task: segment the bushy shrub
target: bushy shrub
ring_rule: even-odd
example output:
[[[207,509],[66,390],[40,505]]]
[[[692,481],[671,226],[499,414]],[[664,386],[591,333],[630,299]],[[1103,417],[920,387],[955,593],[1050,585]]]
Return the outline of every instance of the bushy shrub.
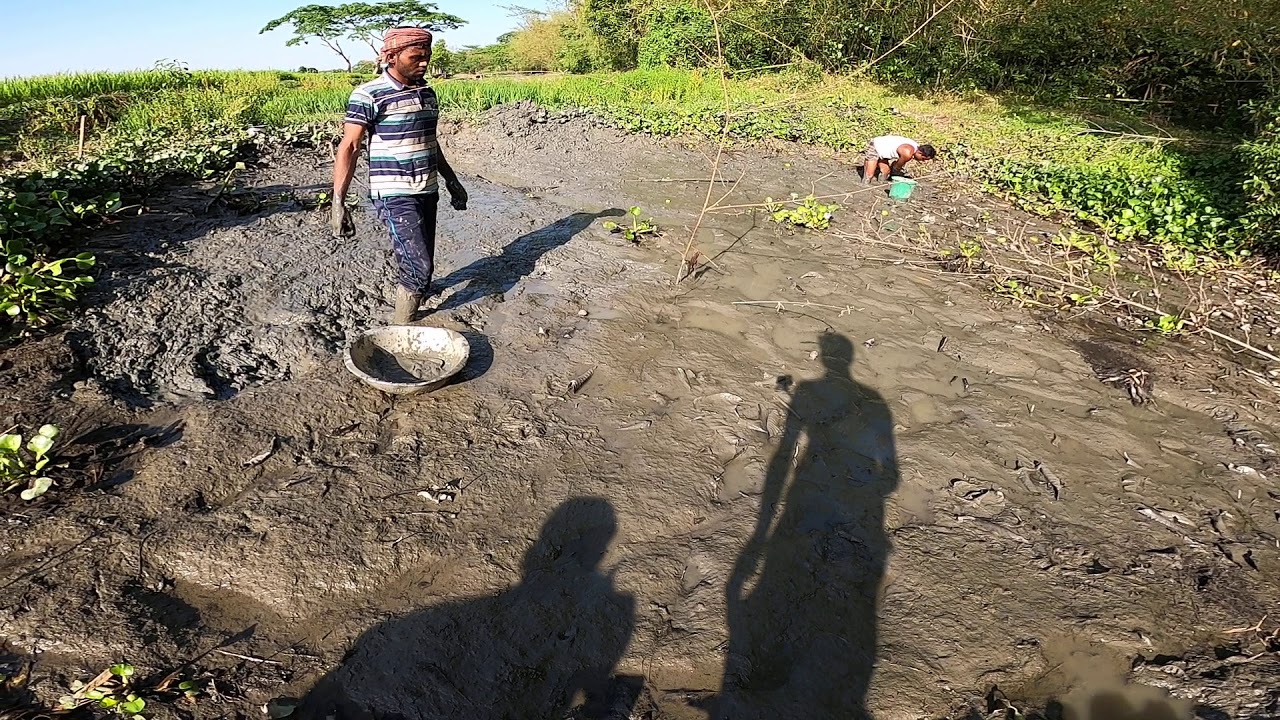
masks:
[[[1258,128],[1257,133],[1239,147],[1243,162],[1243,189],[1248,205],[1243,221],[1244,231],[1253,242],[1269,251],[1280,252],[1280,98],[1256,104],[1253,109]]]
[[[690,68],[704,67],[713,63],[717,55],[715,28],[710,15],[704,7],[684,2],[657,8],[646,16],[646,30],[639,42],[638,59],[641,68],[663,67]]]

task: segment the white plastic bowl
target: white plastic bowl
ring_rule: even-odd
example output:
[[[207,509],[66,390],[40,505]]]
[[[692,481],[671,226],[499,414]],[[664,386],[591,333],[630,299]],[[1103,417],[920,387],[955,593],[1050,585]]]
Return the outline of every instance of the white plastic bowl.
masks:
[[[349,371],[368,385],[390,394],[403,395],[434,390],[445,384],[466,365],[469,357],[469,344],[461,334],[444,328],[394,325],[367,330],[355,338],[346,349],[344,360]]]

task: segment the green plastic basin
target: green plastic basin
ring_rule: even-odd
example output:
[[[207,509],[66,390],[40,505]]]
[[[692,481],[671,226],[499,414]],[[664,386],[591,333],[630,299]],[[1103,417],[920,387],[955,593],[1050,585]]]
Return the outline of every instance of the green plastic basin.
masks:
[[[889,190],[889,196],[894,199],[899,200],[905,200],[910,197],[917,183],[913,180],[905,178],[892,178]]]

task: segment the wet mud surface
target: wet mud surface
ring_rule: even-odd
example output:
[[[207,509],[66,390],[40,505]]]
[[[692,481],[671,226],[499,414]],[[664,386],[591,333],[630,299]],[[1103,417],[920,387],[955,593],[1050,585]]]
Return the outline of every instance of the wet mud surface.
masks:
[[[391,399],[346,372],[341,348],[358,330],[386,322],[391,310],[390,248],[371,211],[359,215],[357,237],[336,242],[304,197],[329,181],[324,153],[283,155],[256,171],[242,191],[279,199],[246,213],[210,204],[211,190],[184,188],[94,241],[107,269],[88,313],[65,333],[2,352],[6,424],[64,423],[82,458],[75,485],[36,503],[5,505],[0,630],[11,648],[40,651],[44,695],[124,658],[155,673],[192,661],[225,674],[224,697],[195,704],[199,716],[252,713],[277,695],[300,697],[299,715],[368,717],[905,718],[978,717],[1002,706],[1075,708],[1078,717],[1121,717],[1126,702],[1097,689],[1122,679],[1169,691],[1200,717],[1262,719],[1280,713],[1275,617],[1280,617],[1280,493],[1276,393],[1206,346],[1137,338],[1098,318],[1064,322],[1005,305],[965,276],[921,273],[878,250],[818,232],[785,230],[747,207],[707,216],[695,243],[715,263],[675,287],[681,250],[706,195],[706,184],[656,180],[710,177],[708,148],[623,135],[583,120],[508,108],[449,131],[443,143],[472,193],[468,211],[441,211],[439,293],[423,321],[463,332],[473,355],[456,382],[429,394]],[[881,189],[842,198],[835,225],[848,233],[884,234],[887,225],[962,233],[1031,220],[961,187],[924,182],[907,205],[892,204]],[[737,148],[725,160],[727,205],[857,188],[853,166],[821,151],[785,145]],[[666,233],[634,246],[602,226],[636,205]]]

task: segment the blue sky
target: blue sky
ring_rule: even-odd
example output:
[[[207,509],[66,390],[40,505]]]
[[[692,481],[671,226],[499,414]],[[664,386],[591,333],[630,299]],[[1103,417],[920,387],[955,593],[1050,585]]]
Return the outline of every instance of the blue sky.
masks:
[[[42,2],[2,0],[0,14],[0,77],[24,76],[69,71],[146,69],[163,59],[184,61],[191,69],[295,69],[301,65],[324,69],[342,67],[341,59],[319,44],[285,48],[290,32],[284,28],[259,36],[258,32],[265,24],[299,6],[322,0],[48,0]],[[451,47],[489,43],[518,24],[501,5],[545,6],[543,2],[502,0],[434,0],[441,11],[455,14],[469,21],[462,29],[442,34]],[[361,54],[353,44],[358,59],[370,59],[367,45]],[[328,0],[327,4],[340,4],[341,0]]]

